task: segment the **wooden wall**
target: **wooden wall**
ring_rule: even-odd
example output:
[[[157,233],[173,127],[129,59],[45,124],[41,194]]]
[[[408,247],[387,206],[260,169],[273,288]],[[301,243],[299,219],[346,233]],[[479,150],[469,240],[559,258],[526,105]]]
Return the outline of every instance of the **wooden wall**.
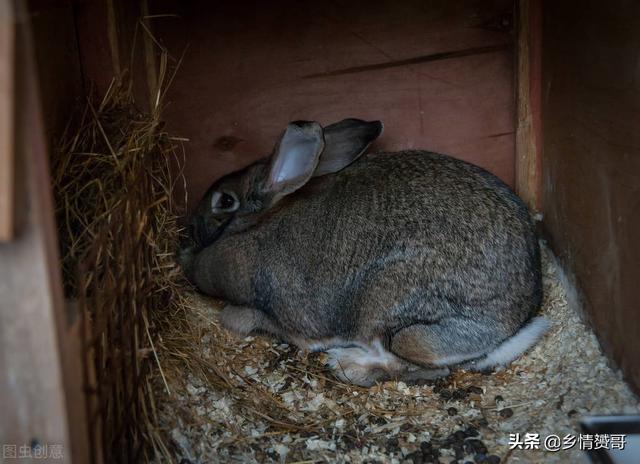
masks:
[[[36,62],[38,67],[40,91],[44,120],[50,143],[54,144],[64,130],[71,116],[72,111],[84,102],[84,92],[77,40],[72,0],[29,0]]]
[[[584,294],[585,309],[605,350],[624,371],[628,379],[640,390],[640,298],[637,291],[640,280],[640,33],[640,3],[632,0],[617,0],[610,2],[574,0],[544,3],[543,24],[543,204],[546,225],[556,252],[574,275]]]
[[[186,173],[192,207],[213,180],[270,153],[279,133],[291,119],[313,119],[325,124],[348,117],[384,120],[385,133],[375,148],[392,150],[417,148],[443,152],[477,163],[514,185],[514,119],[512,5],[511,0],[476,1],[446,0],[304,2],[284,0],[269,2],[245,0],[212,2],[163,0],[152,3],[153,13],[178,15],[152,20],[156,33],[177,59],[184,52],[184,58],[169,93],[166,114],[172,132],[188,138]]]
[[[50,182],[49,153],[54,138],[65,126],[74,102],[81,94],[81,76],[76,53],[73,14],[70,1],[35,0],[29,3],[20,1],[3,3],[15,5],[15,59],[13,63],[15,113],[13,123],[13,146],[10,154],[15,160],[13,179],[16,185],[14,207],[20,219],[11,240],[0,244],[0,409],[4,413],[0,425],[0,442],[19,450],[40,445],[57,446],[56,451],[62,454],[61,462],[87,462],[88,454],[85,431],[84,391],[81,381],[81,348],[74,344],[80,338],[73,334],[63,298]]]

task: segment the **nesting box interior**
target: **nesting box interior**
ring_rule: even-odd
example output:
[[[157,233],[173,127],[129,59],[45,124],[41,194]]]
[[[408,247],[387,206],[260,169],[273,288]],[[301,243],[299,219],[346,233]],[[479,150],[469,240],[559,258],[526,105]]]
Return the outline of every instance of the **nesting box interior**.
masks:
[[[415,2],[392,2],[310,4],[303,8],[298,2],[279,2],[275,5],[262,2],[168,2],[157,4],[158,11],[176,11],[181,20],[159,22],[157,32],[170,50],[186,50],[178,79],[171,89],[171,108],[166,114],[170,125],[190,139],[190,154],[186,167],[190,196],[196,201],[213,180],[268,154],[287,122],[295,120],[317,120],[325,125],[349,117],[384,121],[385,133],[375,148],[385,151],[427,147],[434,151],[451,154],[485,167],[513,187],[514,181],[515,106],[514,101],[512,39],[513,18],[511,1],[495,1],[480,5],[469,2]]]
[[[636,129],[640,102],[639,49],[640,6],[632,3],[510,1],[379,1],[299,2],[139,0],[33,0],[27,4],[0,0],[0,29],[12,40],[0,42],[0,71],[12,78],[0,82],[0,172],[4,199],[0,205],[0,350],[6,354],[0,377],[0,400],[10,414],[0,429],[5,443],[62,444],[71,462],[125,462],[155,455],[161,460],[276,462],[371,461],[452,462],[456,459],[518,459],[522,462],[575,459],[578,451],[529,453],[506,446],[509,433],[572,433],[582,415],[639,412],[636,393],[640,387],[640,320],[634,286],[640,276],[640,181],[640,132]],[[131,82],[132,109],[156,117],[145,120],[179,145],[182,155],[170,161],[176,180],[171,193],[185,215],[214,181],[269,154],[288,121],[312,119],[326,125],[348,117],[383,121],[385,130],[371,150],[423,149],[447,154],[484,167],[515,190],[539,219],[539,235],[544,241],[545,313],[555,324],[551,334],[529,355],[499,374],[458,376],[443,383],[409,386],[393,381],[369,390],[340,384],[322,369],[322,360],[273,340],[232,338],[214,322],[218,302],[202,298],[185,285],[179,323],[137,327],[150,344],[143,349],[145,386],[135,389],[156,397],[135,410],[150,421],[153,432],[128,435],[126,421],[119,421],[119,444],[136,441],[128,451],[110,453],[106,419],[97,426],[90,408],[103,412],[109,391],[95,404],[84,399],[88,393],[86,326],[64,305],[56,232],[48,166],[68,136],[70,115],[109,94],[117,82]],[[137,394],[126,396],[125,406],[141,402]]]

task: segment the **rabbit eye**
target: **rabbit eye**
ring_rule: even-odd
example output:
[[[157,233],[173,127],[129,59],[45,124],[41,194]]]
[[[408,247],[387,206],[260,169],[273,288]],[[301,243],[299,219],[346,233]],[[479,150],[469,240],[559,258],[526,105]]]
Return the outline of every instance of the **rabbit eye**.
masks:
[[[228,209],[232,207],[235,203],[235,199],[230,195],[225,193],[223,193],[220,200],[220,207],[223,209]]]
[[[238,200],[234,193],[228,192],[214,192],[212,196],[211,203],[212,209],[214,213],[227,213],[234,212],[238,209],[240,204]]]

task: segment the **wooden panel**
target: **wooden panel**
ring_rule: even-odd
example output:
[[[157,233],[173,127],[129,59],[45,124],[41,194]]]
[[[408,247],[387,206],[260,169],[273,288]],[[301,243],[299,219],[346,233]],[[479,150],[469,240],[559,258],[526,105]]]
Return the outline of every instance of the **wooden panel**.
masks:
[[[542,145],[541,118],[541,41],[542,0],[522,0],[517,3],[517,73],[516,77],[517,87],[517,112],[515,174],[516,191],[532,211],[540,211],[541,169],[541,149]]]
[[[544,141],[543,162],[543,201],[546,225],[556,252],[573,273],[584,294],[584,302],[588,315],[605,350],[621,367],[636,389],[640,391],[640,318],[638,308],[638,283],[640,279],[640,117],[640,8],[639,2],[619,0],[605,3],[594,0],[545,2],[543,26],[543,86],[545,97],[543,104]]]
[[[156,80],[154,47],[150,45],[151,39],[149,33],[151,26],[145,21],[146,30],[140,23],[148,11],[147,0],[73,0],[76,18],[80,57],[86,88],[91,89],[95,95],[101,97],[106,93],[114,78],[133,76],[133,89],[137,104],[144,112],[150,108],[149,101],[155,101],[155,94],[152,95]]]
[[[177,58],[188,44],[180,70],[170,90],[165,114],[173,132],[189,138],[186,172],[192,205],[215,178],[268,154],[288,121],[298,119],[314,119],[326,124],[347,117],[384,120],[385,133],[375,148],[392,150],[417,148],[443,152],[477,163],[514,185],[514,103],[512,77],[511,1],[424,1],[262,2],[244,0],[219,2],[166,0],[152,3],[156,14],[178,14],[154,20],[158,34]]]
[[[51,193],[46,132],[44,125],[28,16],[24,2],[17,2],[15,102],[19,110],[15,113],[16,191],[16,207],[24,211],[24,223],[12,242],[0,245],[0,409],[3,415],[0,425],[0,443],[15,447],[20,462],[30,461],[29,455],[42,462],[86,462],[87,454],[81,376],[78,366],[79,350],[72,345],[77,339],[68,330],[64,307]],[[47,458],[40,454],[46,445]]]
[[[74,0],[79,51],[81,64],[85,80],[86,89],[92,89],[96,95],[104,95],[119,68],[119,61],[112,50],[114,34],[109,32],[109,2],[105,0]]]
[[[38,68],[40,93],[44,120],[48,143],[53,148],[67,125],[74,111],[80,105],[84,105],[84,91],[78,51],[72,0],[30,0],[29,3],[36,62]]]
[[[10,240],[14,233],[14,152],[13,139],[14,91],[14,35],[15,29],[13,5],[13,0],[0,0],[0,242]]]

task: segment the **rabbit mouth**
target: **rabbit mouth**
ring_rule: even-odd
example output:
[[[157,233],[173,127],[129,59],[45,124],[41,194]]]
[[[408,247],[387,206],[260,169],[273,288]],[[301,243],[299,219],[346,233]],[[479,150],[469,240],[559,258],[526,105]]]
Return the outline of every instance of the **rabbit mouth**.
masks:
[[[190,234],[192,238],[197,244],[201,248],[207,247],[217,240],[230,222],[232,218],[230,217],[220,222],[215,221],[212,228],[201,216],[196,216],[190,223]]]

